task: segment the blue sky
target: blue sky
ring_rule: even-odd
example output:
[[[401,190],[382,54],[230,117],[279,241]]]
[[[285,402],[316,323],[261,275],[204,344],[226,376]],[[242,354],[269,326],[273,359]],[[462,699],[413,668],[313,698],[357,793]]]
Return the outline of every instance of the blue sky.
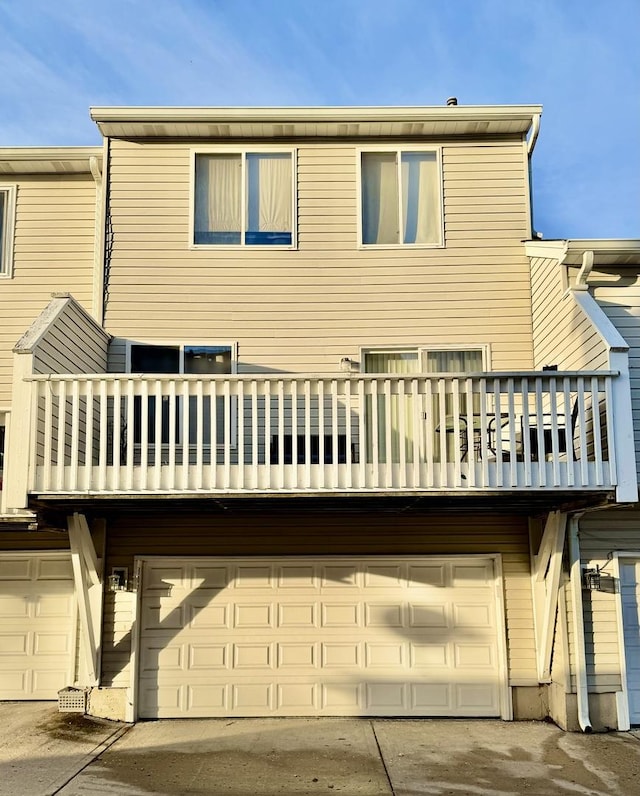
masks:
[[[542,104],[545,108],[533,166],[536,228],[546,237],[640,237],[640,0],[107,0],[0,0],[0,145],[92,145],[100,140],[87,108],[94,105],[439,105],[454,94],[461,104]]]

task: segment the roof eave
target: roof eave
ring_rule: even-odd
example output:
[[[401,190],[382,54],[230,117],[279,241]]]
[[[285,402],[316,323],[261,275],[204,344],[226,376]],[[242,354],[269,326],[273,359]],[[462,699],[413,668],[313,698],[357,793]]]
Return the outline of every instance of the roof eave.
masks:
[[[403,106],[355,107],[351,106],[255,107],[91,107],[90,114],[104,136],[113,135],[126,127],[130,134],[148,137],[166,135],[166,126],[171,126],[189,135],[188,125],[229,126],[233,135],[243,126],[257,125],[276,128],[287,126],[294,128],[293,135],[302,137],[316,135],[312,125],[340,125],[342,136],[383,135],[388,134],[386,125],[444,125],[454,134],[465,124],[510,125],[513,131],[524,135],[530,130],[534,119],[543,112],[540,105],[508,106]],[[348,130],[348,125],[354,125],[354,130]],[[360,128],[370,125],[365,132]]]

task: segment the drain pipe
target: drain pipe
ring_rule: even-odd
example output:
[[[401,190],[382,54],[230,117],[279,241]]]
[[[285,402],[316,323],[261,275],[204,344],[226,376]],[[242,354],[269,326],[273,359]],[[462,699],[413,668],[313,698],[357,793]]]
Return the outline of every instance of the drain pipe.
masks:
[[[576,687],[577,695],[578,720],[581,730],[585,733],[592,733],[592,728],[589,713],[589,705],[586,660],[583,605],[582,596],[582,572],[579,540],[578,533],[579,523],[582,513],[570,516],[568,533],[569,541],[570,579],[572,598],[572,612],[575,636]]]

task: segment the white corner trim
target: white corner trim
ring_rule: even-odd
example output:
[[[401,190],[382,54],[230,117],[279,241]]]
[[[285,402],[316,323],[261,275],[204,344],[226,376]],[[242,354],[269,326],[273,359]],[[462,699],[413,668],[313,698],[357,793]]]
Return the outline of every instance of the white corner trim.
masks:
[[[618,650],[620,667],[621,689],[616,695],[617,718],[619,731],[626,731],[630,729],[630,719],[626,653],[625,646],[622,601],[621,591],[618,591],[616,602],[616,627],[618,639]],[[636,551],[615,551],[612,558],[613,566],[613,575],[617,582],[620,583],[620,558],[640,559],[640,550]]]
[[[591,323],[603,342],[608,347],[610,351],[627,352],[629,349],[629,345],[619,332],[595,299],[588,291],[581,290],[570,289],[568,293]]]

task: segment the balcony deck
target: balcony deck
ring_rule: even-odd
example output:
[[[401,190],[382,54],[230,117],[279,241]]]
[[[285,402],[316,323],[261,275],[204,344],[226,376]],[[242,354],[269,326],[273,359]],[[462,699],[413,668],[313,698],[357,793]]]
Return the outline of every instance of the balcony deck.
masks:
[[[605,491],[617,485],[610,391],[617,374],[606,372],[535,372],[458,375],[283,375],[186,376],[121,374],[29,376],[32,431],[28,446],[28,490],[31,494],[88,496],[226,494],[426,493],[565,492]]]

